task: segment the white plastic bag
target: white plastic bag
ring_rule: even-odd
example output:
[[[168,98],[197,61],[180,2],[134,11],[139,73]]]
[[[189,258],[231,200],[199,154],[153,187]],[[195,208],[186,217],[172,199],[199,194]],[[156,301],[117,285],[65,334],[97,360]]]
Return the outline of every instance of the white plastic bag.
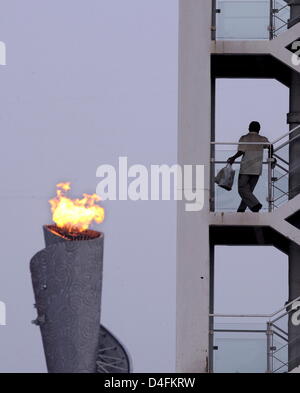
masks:
[[[234,182],[235,172],[230,164],[229,163],[225,168],[221,169],[220,171],[215,178],[215,183],[219,185],[219,187],[223,188],[228,191],[231,191]]]

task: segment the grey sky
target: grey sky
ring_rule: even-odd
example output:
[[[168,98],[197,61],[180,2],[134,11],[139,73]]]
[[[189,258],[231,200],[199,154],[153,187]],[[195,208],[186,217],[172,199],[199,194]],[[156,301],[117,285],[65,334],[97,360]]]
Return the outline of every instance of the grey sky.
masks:
[[[1,230],[0,299],[7,303],[8,326],[0,329],[0,370],[11,372],[46,371],[39,330],[29,323],[35,316],[29,270],[29,261],[33,254],[44,246],[41,225],[51,222],[48,199],[54,195],[56,182],[64,180],[74,183],[74,195],[95,191],[97,183],[96,170],[100,164],[116,164],[119,156],[129,156],[129,164],[176,163],[177,97],[177,60],[178,18],[177,1],[171,0],[91,0],[87,1],[57,0],[42,2],[35,0],[8,0],[0,2],[0,39],[7,44],[8,66],[0,68],[0,117],[2,133],[1,154]],[[105,223],[97,228],[105,232],[105,262],[102,322],[126,345],[133,358],[135,371],[173,371],[175,362],[175,264],[176,206],[174,202],[133,203],[129,202],[115,203],[105,203],[107,215]]]
[[[0,68],[0,119],[2,132],[1,155],[1,227],[0,300],[6,301],[8,313],[8,326],[0,329],[0,372],[37,372],[46,371],[39,330],[29,323],[35,316],[29,270],[29,260],[35,252],[44,247],[41,225],[51,222],[48,201],[54,194],[56,182],[72,181],[74,196],[86,192],[94,192],[97,184],[96,169],[101,164],[116,164],[119,156],[129,156],[129,164],[172,164],[176,162],[177,150],[177,65],[178,13],[177,0],[91,0],[87,1],[57,0],[42,2],[35,0],[1,0],[0,39],[7,44],[8,66]],[[105,232],[105,263],[102,322],[126,345],[133,359],[135,372],[166,372],[175,370],[175,334],[176,204],[172,202],[104,202],[107,215],[105,223],[97,228]],[[216,133],[220,139],[237,139],[252,117],[262,121],[267,136],[278,135],[283,131],[287,109],[286,93],[274,82],[246,82],[247,90],[242,84],[225,81],[221,85]],[[228,288],[232,283],[233,272],[223,266],[223,274],[219,288]],[[281,261],[272,280],[273,290],[281,283]],[[217,258],[225,262],[230,255],[226,252]],[[270,274],[270,265],[261,268],[264,275]],[[237,252],[231,265],[234,266],[241,254]],[[229,293],[225,303],[219,306],[228,309],[226,303],[233,293]]]

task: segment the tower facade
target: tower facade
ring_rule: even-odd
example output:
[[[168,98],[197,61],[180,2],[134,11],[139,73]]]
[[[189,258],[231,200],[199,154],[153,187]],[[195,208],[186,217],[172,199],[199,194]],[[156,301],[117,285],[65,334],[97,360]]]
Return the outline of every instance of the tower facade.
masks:
[[[287,301],[287,307],[278,311],[288,319],[286,330],[281,327],[288,349],[284,370],[290,370],[300,365],[300,330],[293,317],[297,299],[300,295],[300,215],[298,211],[300,207],[300,109],[299,78],[300,66],[292,55],[300,48],[297,44],[300,36],[300,1],[262,1],[257,9],[243,8],[243,4],[251,2],[235,2],[223,0],[179,0],[179,116],[178,139],[178,162],[182,165],[205,165],[204,197],[206,202],[201,212],[186,212],[184,202],[178,201],[177,244],[177,342],[176,363],[178,372],[214,372],[213,354],[216,347],[214,340],[214,324],[217,317],[214,313],[214,246],[219,245],[272,245],[289,256],[289,289],[290,297]],[[215,82],[217,78],[271,78],[279,81],[290,88],[290,112],[287,119],[292,131],[274,142],[274,152],[270,150],[265,162],[266,174],[266,191],[268,198],[266,209],[260,214],[227,212],[220,206],[216,206],[214,179],[218,161],[214,128],[215,118]],[[271,315],[266,317],[266,372],[274,372],[276,367],[275,355],[278,350],[274,344],[276,336],[275,322]],[[265,23],[256,26],[252,35],[246,30],[240,35],[238,31],[243,24],[243,11],[248,22],[247,12],[253,12],[261,20],[266,19]],[[240,26],[236,31],[230,23],[231,10],[234,18],[241,12]],[[283,196],[278,196],[279,182],[282,177],[288,180],[288,190],[282,190]],[[288,146],[289,152],[288,157],[282,156],[282,150]],[[285,14],[286,22],[280,12]],[[282,25],[277,25],[281,19]]]

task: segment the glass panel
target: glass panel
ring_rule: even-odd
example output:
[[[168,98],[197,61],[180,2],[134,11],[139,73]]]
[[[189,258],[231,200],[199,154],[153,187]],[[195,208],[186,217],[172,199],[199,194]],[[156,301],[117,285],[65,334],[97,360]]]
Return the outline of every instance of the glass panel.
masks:
[[[241,201],[238,191],[238,179],[240,163],[240,159],[238,159],[233,167],[236,171],[233,187],[231,191],[227,191],[221,188],[217,185],[215,185],[215,211],[236,211]],[[268,210],[268,203],[267,199],[268,193],[268,167],[265,163],[263,166],[263,171],[262,175],[259,180],[254,192],[255,195],[259,200],[263,207],[262,211],[267,212]],[[216,147],[216,156],[215,160],[218,162],[221,161],[222,163],[215,164],[215,168],[214,177],[225,166],[228,158],[236,153],[236,150],[218,150],[218,147]],[[264,154],[264,162],[266,163],[267,158],[267,149]]]
[[[215,317],[214,328],[214,355],[213,357],[215,373],[265,373],[267,370],[267,333],[266,335],[267,321],[263,322],[261,318],[243,318],[243,322],[237,322],[232,318],[228,317],[226,322],[222,322],[222,317]],[[270,344],[273,349],[272,356],[272,369],[274,373],[284,373],[288,372],[288,346],[287,342],[288,334],[288,316],[286,315],[281,318],[272,326],[273,338]]]
[[[214,373],[265,373],[267,370],[267,348],[266,333],[246,332],[216,332],[214,343],[215,348],[214,353]],[[228,330],[232,329],[239,330],[265,330],[265,324],[225,324],[216,324],[214,329],[223,329]]]
[[[217,8],[221,11],[217,15],[217,39],[269,39],[270,17],[270,0],[255,0],[243,1],[217,0]]]

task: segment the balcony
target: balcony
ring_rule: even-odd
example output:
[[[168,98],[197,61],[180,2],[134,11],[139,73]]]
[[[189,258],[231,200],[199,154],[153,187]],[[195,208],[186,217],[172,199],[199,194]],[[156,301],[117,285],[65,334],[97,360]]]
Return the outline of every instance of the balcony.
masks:
[[[287,29],[290,16],[290,8],[284,0],[213,0],[213,24],[216,29],[213,35],[213,39],[220,40],[268,40],[276,38],[278,35]]]

